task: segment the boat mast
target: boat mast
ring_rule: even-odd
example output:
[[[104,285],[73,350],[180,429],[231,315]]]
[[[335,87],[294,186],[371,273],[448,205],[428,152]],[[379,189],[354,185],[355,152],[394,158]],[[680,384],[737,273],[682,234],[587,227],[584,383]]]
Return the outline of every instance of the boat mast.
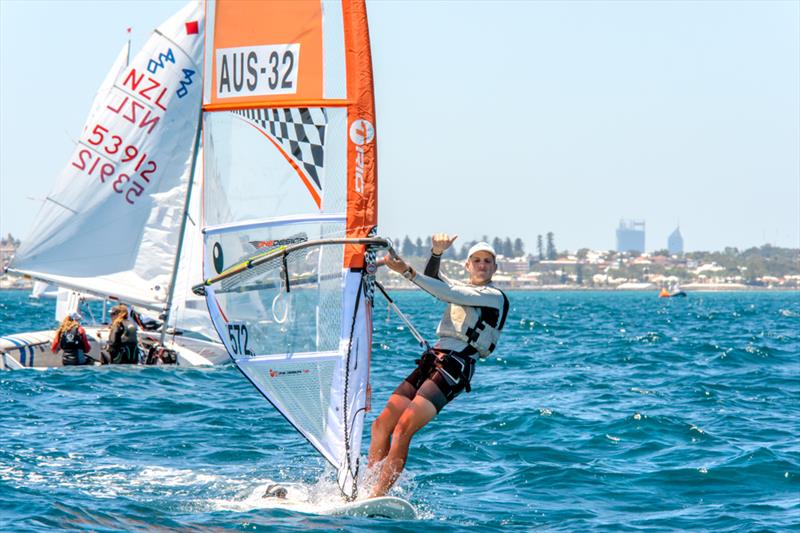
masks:
[[[189,212],[192,189],[196,170],[199,148],[202,132],[202,124],[203,112],[201,107],[198,116],[195,139],[192,154],[191,170],[187,186],[187,190],[181,223],[178,243],[175,258],[173,265],[171,277],[165,309],[160,318],[162,318],[162,325],[159,343],[163,345],[165,341],[169,317],[172,304],[180,259]]]

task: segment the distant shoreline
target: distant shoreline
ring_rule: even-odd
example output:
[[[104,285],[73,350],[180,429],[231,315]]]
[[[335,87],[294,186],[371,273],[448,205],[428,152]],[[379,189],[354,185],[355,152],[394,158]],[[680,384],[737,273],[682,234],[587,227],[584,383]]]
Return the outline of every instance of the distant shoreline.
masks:
[[[620,293],[624,292],[653,293],[657,294],[661,288],[651,288],[637,289],[633,288],[619,289],[612,287],[581,287],[553,285],[551,286],[527,286],[511,287],[499,286],[503,290],[509,291],[532,292],[614,292]],[[784,287],[726,287],[722,285],[719,285],[706,288],[695,288],[683,289],[687,294],[717,292],[800,292],[800,288]],[[417,291],[423,290],[413,286],[388,286],[384,285],[387,290],[400,291]]]
[[[648,293],[658,293],[660,288],[644,288],[640,289],[632,288],[619,289],[612,287],[583,287],[551,285],[549,286],[530,286],[508,287],[502,286],[498,288],[508,291],[531,292],[612,292],[621,293],[625,292]],[[689,288],[684,290],[687,294],[719,292],[800,292],[800,288],[786,287],[726,287],[722,284],[705,288]],[[388,286],[384,285],[387,290],[398,291],[420,291],[423,290],[413,286]],[[14,291],[29,292],[31,288],[7,287],[0,287],[0,292],[10,292]]]

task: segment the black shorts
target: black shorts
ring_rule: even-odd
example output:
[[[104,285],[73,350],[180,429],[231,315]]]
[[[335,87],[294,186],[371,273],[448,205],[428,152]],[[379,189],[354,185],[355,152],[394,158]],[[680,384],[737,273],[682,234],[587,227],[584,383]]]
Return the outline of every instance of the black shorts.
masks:
[[[469,383],[474,372],[475,360],[471,357],[438,350],[432,350],[424,353],[418,363],[418,367],[397,387],[394,393],[412,400],[417,394],[428,400],[435,406],[437,413],[441,411],[443,407],[465,389],[469,390]]]

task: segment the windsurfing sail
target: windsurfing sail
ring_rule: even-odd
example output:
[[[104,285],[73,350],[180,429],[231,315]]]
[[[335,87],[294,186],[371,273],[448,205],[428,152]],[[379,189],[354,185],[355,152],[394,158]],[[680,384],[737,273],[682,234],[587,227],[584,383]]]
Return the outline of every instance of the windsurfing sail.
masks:
[[[211,0],[207,4],[207,42],[204,91],[204,292],[212,321],[237,367],[280,413],[338,470],[338,484],[347,499],[355,497],[364,416],[368,406],[374,249],[364,244],[386,244],[375,236],[377,217],[376,145],[372,73],[366,7],[363,1],[294,1],[246,2]]]
[[[168,301],[180,238],[183,220],[200,118],[204,12],[199,1],[187,5],[158,28],[131,62],[120,71],[116,62],[114,81],[107,89],[101,87],[74,153],[41,207],[31,232],[23,242],[10,266],[13,271],[66,288],[107,298],[114,298],[158,311],[164,311]]]

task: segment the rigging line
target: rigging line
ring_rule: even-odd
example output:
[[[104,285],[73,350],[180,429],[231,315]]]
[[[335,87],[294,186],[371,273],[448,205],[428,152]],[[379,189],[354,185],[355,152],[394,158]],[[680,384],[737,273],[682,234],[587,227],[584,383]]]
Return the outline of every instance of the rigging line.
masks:
[[[61,203],[54,199],[49,196],[45,197],[45,201],[47,201],[52,202],[52,203],[77,215],[78,213],[79,212]]]
[[[354,308],[349,337],[348,350],[345,363],[346,370],[345,375],[343,406],[343,418],[346,466],[352,478],[352,496],[345,495],[345,500],[349,502],[355,500],[357,496],[357,481],[358,465],[356,465],[355,476],[351,462],[351,451],[349,439],[349,430],[347,404],[349,390],[350,360],[352,349],[353,339],[362,290],[364,283],[364,272],[362,269],[359,285],[354,304]]]
[[[356,417],[362,412],[364,413],[364,416],[366,416],[367,411],[366,407],[362,407],[355,411],[355,412],[351,418],[351,425],[355,424]],[[354,481],[355,480],[358,473],[358,467],[355,472],[352,469],[348,468],[348,469],[353,477]],[[350,440],[352,440],[352,435],[350,435]]]
[[[393,299],[389,295],[381,283],[375,280],[375,284],[387,301],[390,307],[401,319],[408,327],[411,333],[422,347],[427,350],[431,347],[429,344],[395,303]]]

